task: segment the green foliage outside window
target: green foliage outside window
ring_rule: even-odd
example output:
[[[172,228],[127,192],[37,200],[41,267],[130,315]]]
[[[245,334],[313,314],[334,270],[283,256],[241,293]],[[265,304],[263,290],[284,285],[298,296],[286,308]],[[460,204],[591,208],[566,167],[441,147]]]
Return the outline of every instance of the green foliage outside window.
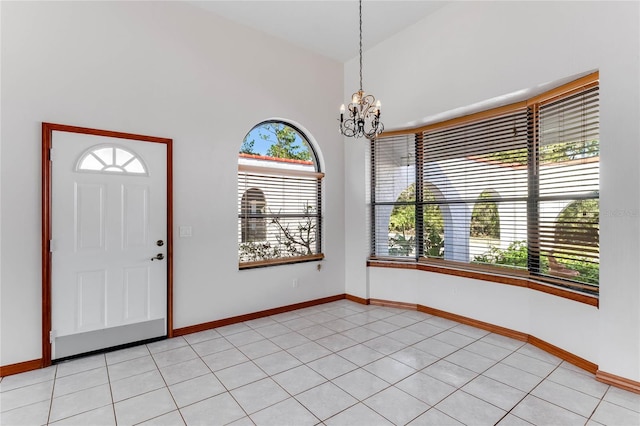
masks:
[[[472,263],[476,263],[507,266],[525,270],[527,269],[527,246],[526,241],[517,241],[510,244],[507,249],[500,249],[496,247],[491,247],[487,252],[475,257]],[[562,258],[557,259],[558,263],[563,267],[569,270],[578,271],[578,275],[571,277],[572,280],[591,284],[597,284],[599,280],[599,264],[580,256],[572,255],[563,255]],[[548,256],[542,255],[540,258],[540,273],[547,275],[554,275],[554,272],[549,270],[549,263]]]
[[[491,246],[488,251],[480,255],[474,257],[473,263],[480,263],[487,264],[508,266],[525,269],[527,268],[528,256],[527,251],[528,251],[526,241],[515,241],[509,245],[507,249],[501,249],[494,246]]]
[[[540,274],[562,277],[567,278],[567,272],[573,272],[570,277],[572,280],[589,284],[597,285],[599,281],[599,263],[597,259],[579,255],[591,248],[597,247],[598,243],[599,217],[599,200],[595,199],[574,201],[562,210],[556,221],[554,245],[556,252],[549,248],[542,248],[543,252],[540,257]],[[514,241],[505,250],[491,245],[489,250],[481,255],[475,256],[472,262],[477,263],[508,266],[527,270],[527,241]],[[549,256],[553,256],[561,270],[550,268]]]
[[[497,205],[495,202],[485,200],[492,198],[492,193],[486,191],[481,193],[474,206],[471,218],[470,229],[470,237],[474,238],[493,239],[500,239],[500,220]]]
[[[397,205],[393,208],[389,223],[389,255],[394,256],[401,256],[405,257],[415,255],[416,241],[416,211],[415,207],[416,193],[415,183],[411,185],[401,192],[396,202],[405,202],[414,204]],[[423,208],[423,237],[424,245],[423,249],[425,256],[442,257],[444,250],[444,221],[439,206],[434,204],[425,204]],[[427,202],[435,202],[435,196],[429,190],[425,190],[423,200]]]
[[[254,145],[255,147],[255,140],[251,139],[251,140],[246,137],[243,141],[239,152],[243,154],[251,154],[255,155],[259,154],[255,151]]]

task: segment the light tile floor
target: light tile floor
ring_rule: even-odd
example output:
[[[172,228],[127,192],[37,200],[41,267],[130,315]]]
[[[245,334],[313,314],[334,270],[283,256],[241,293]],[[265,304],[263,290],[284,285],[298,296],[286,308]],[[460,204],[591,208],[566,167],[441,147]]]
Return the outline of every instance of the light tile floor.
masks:
[[[292,426],[315,425],[495,425],[640,425],[640,396],[596,381],[594,376],[528,344],[420,312],[383,307],[365,306],[343,300],[109,353],[73,360],[44,369],[3,378],[0,382],[0,425],[215,425],[219,424]]]

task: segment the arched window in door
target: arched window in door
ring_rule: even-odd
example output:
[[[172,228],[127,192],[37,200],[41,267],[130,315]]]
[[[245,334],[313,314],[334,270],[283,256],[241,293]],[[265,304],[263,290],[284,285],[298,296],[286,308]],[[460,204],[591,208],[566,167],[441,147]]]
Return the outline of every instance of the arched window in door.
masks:
[[[130,150],[121,146],[108,144],[100,144],[92,147],[86,150],[81,156],[76,165],[76,171],[81,172],[115,173],[120,174],[143,175],[148,175],[148,170],[142,158]]]

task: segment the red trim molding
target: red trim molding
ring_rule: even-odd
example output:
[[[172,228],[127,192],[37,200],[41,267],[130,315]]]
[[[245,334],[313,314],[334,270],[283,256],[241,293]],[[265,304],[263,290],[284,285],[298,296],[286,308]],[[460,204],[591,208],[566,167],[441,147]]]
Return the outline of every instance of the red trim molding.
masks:
[[[341,294],[298,303],[270,309],[217,320],[209,322],[185,327],[173,330],[173,336],[180,336],[224,326],[278,314],[290,311],[318,305],[340,300],[347,298],[345,294]]]
[[[413,309],[422,312],[458,322],[528,343],[583,369],[593,374],[596,374],[596,378],[600,381],[620,387],[633,392],[640,393],[640,383],[624,378],[612,375],[608,373],[600,372],[596,364],[531,335],[507,328],[488,323],[453,313],[417,304],[412,304],[404,302],[391,301],[376,299],[369,299],[363,304],[368,304],[408,309]],[[346,299],[353,300],[347,294]]]
[[[534,336],[529,335],[527,341],[534,346],[562,359],[595,375],[598,370],[598,365],[558,347],[542,340]]]
[[[0,366],[0,377],[4,377],[12,375],[26,372],[38,369],[43,368],[43,359],[34,359],[36,360],[27,361],[4,366]]]
[[[417,310],[421,312],[433,315],[468,325],[518,340],[527,342],[529,336],[525,333],[523,333],[510,329],[484,322],[456,314],[421,305],[417,305]]]
[[[635,393],[640,394],[640,382],[631,380],[626,378],[599,370],[595,374],[598,381],[621,388]]]
[[[401,309],[418,310],[418,305],[403,302],[399,302],[389,301],[378,299],[369,299],[369,304],[379,306],[397,308]]]
[[[418,304],[378,299],[366,299],[348,294],[341,294],[246,314],[194,325],[173,330],[173,336],[180,336],[277,314],[345,299],[365,305],[381,306],[413,310],[448,319],[528,343],[596,375],[598,381],[640,394],[640,382],[601,371],[596,364],[542,340],[534,336],[460,315]],[[0,377],[21,373],[45,367],[43,358],[5,366],[0,366]]]
[[[41,212],[42,234],[41,252],[42,266],[42,337],[42,367],[51,365],[52,359],[50,337],[52,319],[51,314],[52,307],[51,300],[51,274],[52,262],[50,248],[50,242],[52,234],[52,224],[51,220],[52,208],[52,186],[51,176],[52,168],[50,156],[50,150],[52,146],[52,136],[54,131],[94,135],[152,143],[166,144],[167,154],[167,238],[167,337],[173,337],[173,179],[173,160],[172,139],[74,126],[43,122],[42,129],[41,170],[41,185],[42,207]]]
[[[369,305],[370,303],[370,299],[366,299],[355,296],[348,294],[346,294],[345,297],[348,300],[361,304],[365,305]]]

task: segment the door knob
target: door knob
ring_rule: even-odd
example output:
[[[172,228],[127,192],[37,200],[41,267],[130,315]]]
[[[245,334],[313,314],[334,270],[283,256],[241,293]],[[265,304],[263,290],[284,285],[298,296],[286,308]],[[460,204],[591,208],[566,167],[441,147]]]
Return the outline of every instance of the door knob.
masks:
[[[162,253],[158,253],[155,257],[151,258],[151,261],[158,260],[162,260],[164,259],[164,255]]]

